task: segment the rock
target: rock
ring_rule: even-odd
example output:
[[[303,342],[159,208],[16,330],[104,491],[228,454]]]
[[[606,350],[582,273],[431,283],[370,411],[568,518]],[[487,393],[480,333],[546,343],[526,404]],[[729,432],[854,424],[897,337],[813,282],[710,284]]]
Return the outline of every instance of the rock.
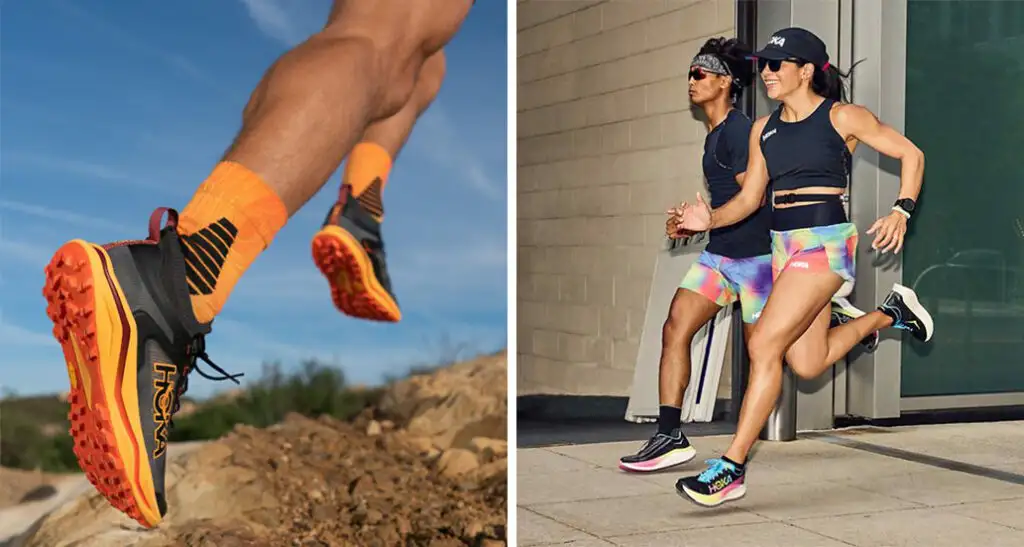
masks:
[[[508,460],[503,458],[483,465],[474,470],[472,478],[481,483],[485,483],[497,479],[502,481],[506,480],[508,468]]]
[[[484,437],[474,437],[469,444],[469,449],[479,456],[483,462],[490,462],[507,456],[507,441],[505,440],[482,438]]]
[[[443,476],[453,478],[475,470],[479,467],[479,462],[475,454],[465,449],[453,448],[442,453],[437,463],[438,470]]]
[[[383,431],[381,423],[375,420],[369,422],[367,427],[366,434],[371,437],[380,435]]]

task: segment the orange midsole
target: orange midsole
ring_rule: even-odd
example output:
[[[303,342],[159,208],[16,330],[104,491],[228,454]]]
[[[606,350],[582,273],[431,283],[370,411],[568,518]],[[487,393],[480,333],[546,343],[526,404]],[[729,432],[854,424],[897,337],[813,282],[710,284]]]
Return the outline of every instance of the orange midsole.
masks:
[[[90,368],[76,357],[76,367],[83,379],[83,384],[92,386],[91,407],[102,405],[107,408],[117,446],[117,453],[125,467],[126,477],[136,500],[143,502],[138,508],[149,521],[158,523],[161,519],[156,502],[151,471],[141,427],[137,385],[137,327],[123,291],[111,270],[112,261],[104,249],[81,240],[75,240],[67,244],[80,246],[88,259],[93,286],[93,309],[96,327],[96,341],[99,359],[99,379],[90,375]],[[120,355],[125,336],[128,336],[127,351],[122,364]],[[118,309],[123,310],[123,319]]]
[[[334,237],[349,249],[359,263],[362,281],[368,292],[390,312],[396,314],[401,313],[393,299],[374,276],[367,273],[373,271],[373,267],[358,241],[347,231],[337,226],[325,226],[316,237],[327,236]]]

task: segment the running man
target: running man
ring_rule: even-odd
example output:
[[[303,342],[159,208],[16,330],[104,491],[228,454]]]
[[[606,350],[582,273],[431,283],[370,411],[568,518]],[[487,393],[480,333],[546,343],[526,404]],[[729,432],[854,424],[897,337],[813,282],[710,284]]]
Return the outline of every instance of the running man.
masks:
[[[676,490],[702,506],[714,506],[744,496],[747,456],[780,395],[783,357],[797,376],[815,378],[871,332],[886,327],[906,330],[919,340],[928,341],[933,333],[933,321],[912,290],[897,284],[878,309],[830,330],[829,301],[845,282],[854,283],[858,228],[848,220],[840,197],[846,189],[853,149],[859,141],[902,162],[901,189],[891,213],[877,220],[866,233],[876,234],[871,247],[881,252],[899,252],[923,181],[924,155],[911,141],[877,119],[868,109],[846,102],[844,74],[830,64],[825,45],[816,35],[802,28],[787,28],[774,33],[765,48],[755,54],[769,97],[783,103],[773,113],[756,121],[750,136],[750,156],[743,188],[730,202],[712,209],[698,197],[696,205],[684,205],[678,224],[684,230],[699,231],[733,225],[760,207],[771,179],[773,197],[772,228],[773,288],[749,341],[750,377],[734,440],[723,457],[709,460],[705,472],[678,480]]]
[[[764,305],[771,286],[770,207],[762,206],[745,219],[734,225],[711,231],[709,243],[682,280],[673,298],[663,329],[663,344],[659,370],[659,415],[657,432],[637,453],[622,457],[618,465],[625,471],[651,472],[682,464],[692,460],[697,453],[680,428],[683,398],[691,373],[690,350],[695,333],[724,307],[740,300],[745,335],[749,334]],[[704,142],[702,169],[714,204],[724,204],[738,192],[744,180],[752,121],[734,106],[742,92],[750,86],[754,77],[753,65],[747,58],[752,51],[736,39],[710,38],[689,64],[689,96],[692,103],[703,111],[708,132]],[[676,216],[669,216],[666,232],[674,236],[677,232]]]
[[[223,375],[212,379],[236,379],[208,361],[203,341],[238,280],[286,223],[328,180],[351,151],[342,193],[313,242],[314,259],[330,282],[336,305],[345,313],[367,319],[398,320],[401,314],[390,292],[379,228],[384,213],[379,201],[390,164],[418,116],[436,93],[445,67],[440,51],[459,29],[474,0],[424,0],[420,2],[335,0],[324,28],[276,60],[261,79],[244,110],[242,127],[231,146],[179,215],[174,209],[157,208],[150,219],[148,239],[98,245],[75,238],[58,249],[45,269],[44,295],[55,336],[63,348],[71,385],[69,415],[78,463],[92,484],[118,509],[149,528],[158,525],[166,513],[165,470],[169,427],[198,360],[206,361]]]

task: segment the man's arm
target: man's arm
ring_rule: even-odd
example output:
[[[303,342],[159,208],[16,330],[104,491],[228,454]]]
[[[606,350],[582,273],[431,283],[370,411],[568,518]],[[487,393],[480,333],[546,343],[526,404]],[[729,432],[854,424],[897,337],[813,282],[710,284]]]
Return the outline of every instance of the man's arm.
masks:
[[[764,201],[765,193],[769,179],[763,154],[760,148],[760,135],[767,121],[767,116],[759,119],[753,124],[748,139],[748,160],[745,172],[736,177],[741,186],[741,190],[734,198],[722,206],[712,211],[710,225],[711,229],[732,225],[750,216]]]

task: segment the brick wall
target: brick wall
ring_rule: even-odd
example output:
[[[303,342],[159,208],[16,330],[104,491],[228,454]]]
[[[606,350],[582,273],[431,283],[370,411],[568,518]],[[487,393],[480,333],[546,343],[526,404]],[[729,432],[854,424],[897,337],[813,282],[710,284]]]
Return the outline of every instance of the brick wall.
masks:
[[[699,161],[705,130],[689,110],[686,75],[689,60],[709,36],[735,36],[734,0],[617,0],[611,1],[521,0],[518,5],[518,161],[518,394],[628,395],[656,252],[664,241],[664,209],[704,188]]]

